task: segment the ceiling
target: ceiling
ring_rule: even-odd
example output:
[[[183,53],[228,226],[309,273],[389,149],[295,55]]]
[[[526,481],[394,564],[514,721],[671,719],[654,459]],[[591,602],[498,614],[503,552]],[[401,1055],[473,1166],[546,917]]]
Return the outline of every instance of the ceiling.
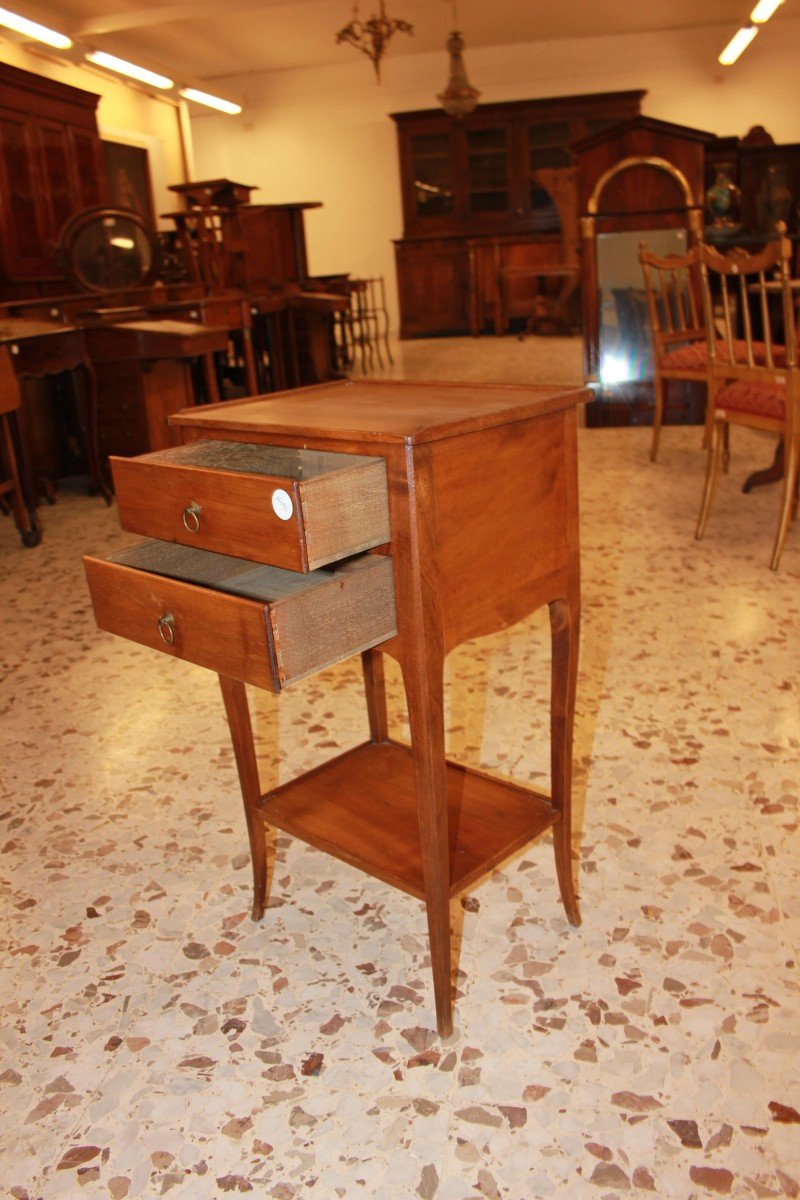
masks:
[[[354,0],[118,0],[11,0],[14,10],[66,33],[85,48],[103,49],[184,81],[202,82],[249,73],[355,61],[355,50],[335,43],[335,33],[351,19]],[[654,32],[721,25],[721,45],[747,18],[748,0],[572,0],[457,0],[458,25],[470,48],[486,47],[629,32]],[[412,36],[398,33],[391,42],[391,54],[416,54],[440,50],[454,24],[453,0],[386,0],[388,16],[407,19],[415,28]],[[363,20],[379,9],[380,0],[358,0]]]

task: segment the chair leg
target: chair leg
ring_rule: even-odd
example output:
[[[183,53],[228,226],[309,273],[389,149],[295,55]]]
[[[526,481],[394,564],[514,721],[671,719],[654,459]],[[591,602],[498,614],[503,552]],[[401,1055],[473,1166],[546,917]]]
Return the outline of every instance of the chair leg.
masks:
[[[657,372],[654,382],[654,390],[655,402],[653,418],[653,427],[650,457],[651,462],[656,462],[663,418],[664,394],[664,381]]]
[[[794,505],[798,473],[798,438],[792,438],[786,449],[782,498],[778,530],[773,551],[770,567],[774,571],[778,569]]]
[[[719,420],[715,420],[711,433],[711,442],[708,450],[706,478],[702,502],[695,535],[696,540],[701,540],[704,533],[715,490],[721,453],[726,435],[725,429],[721,428],[729,423]]]

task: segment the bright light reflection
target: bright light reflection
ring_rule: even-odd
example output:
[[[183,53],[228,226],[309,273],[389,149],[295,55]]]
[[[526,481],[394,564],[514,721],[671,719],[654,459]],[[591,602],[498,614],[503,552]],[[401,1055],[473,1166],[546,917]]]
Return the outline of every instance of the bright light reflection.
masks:
[[[69,37],[11,11],[0,7],[0,25],[57,49],[69,49],[73,43]]]
[[[101,51],[93,51],[86,54],[86,59],[97,65],[161,89],[170,89],[173,85],[173,81],[167,77],[105,52]]]
[[[771,18],[775,12],[782,4],[785,0],[760,0],[750,14],[750,19],[753,23],[760,24],[764,23]]]
[[[233,102],[193,88],[188,87],[180,89],[180,95],[185,98],[220,111],[229,115],[236,115],[242,112],[241,105]]]
[[[606,353],[602,360],[599,373],[601,384],[610,385],[627,382],[635,378],[635,374],[629,361],[625,355],[620,354]]]
[[[116,248],[124,250],[132,250],[136,247],[133,239],[129,237],[118,236],[110,239],[110,244]]]
[[[721,65],[729,66],[734,64],[756,35],[758,31],[755,25],[739,29],[719,56],[718,60]]]

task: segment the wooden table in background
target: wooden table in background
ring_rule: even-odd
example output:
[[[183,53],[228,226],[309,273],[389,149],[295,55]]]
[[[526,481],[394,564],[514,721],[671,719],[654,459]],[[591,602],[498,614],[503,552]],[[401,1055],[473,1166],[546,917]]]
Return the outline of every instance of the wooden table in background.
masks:
[[[87,353],[84,331],[78,327],[38,319],[2,317],[0,321],[0,344],[8,346],[18,380],[37,379],[69,373],[75,392],[77,414],[88,463],[90,486],[102,492],[108,502],[111,494],[103,480],[98,449],[97,426],[96,382],[92,365]],[[26,514],[25,528],[19,529],[25,545],[36,545],[42,535],[36,511],[41,484],[37,476],[32,440],[31,424],[23,392],[19,414],[12,414],[23,507]]]

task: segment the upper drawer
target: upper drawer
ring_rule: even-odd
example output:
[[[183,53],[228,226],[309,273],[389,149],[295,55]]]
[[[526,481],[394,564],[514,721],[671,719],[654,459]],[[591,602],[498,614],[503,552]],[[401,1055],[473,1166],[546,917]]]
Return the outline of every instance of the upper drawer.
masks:
[[[239,680],[279,692],[282,687],[396,635],[396,622],[391,558],[366,554],[343,564],[304,575],[163,542],[152,541],[139,544],[106,559],[84,558],[97,624],[102,629]]]
[[[111,458],[121,526],[131,532],[305,572],[390,541],[385,462],[380,458],[224,441],[201,441],[133,458]]]

